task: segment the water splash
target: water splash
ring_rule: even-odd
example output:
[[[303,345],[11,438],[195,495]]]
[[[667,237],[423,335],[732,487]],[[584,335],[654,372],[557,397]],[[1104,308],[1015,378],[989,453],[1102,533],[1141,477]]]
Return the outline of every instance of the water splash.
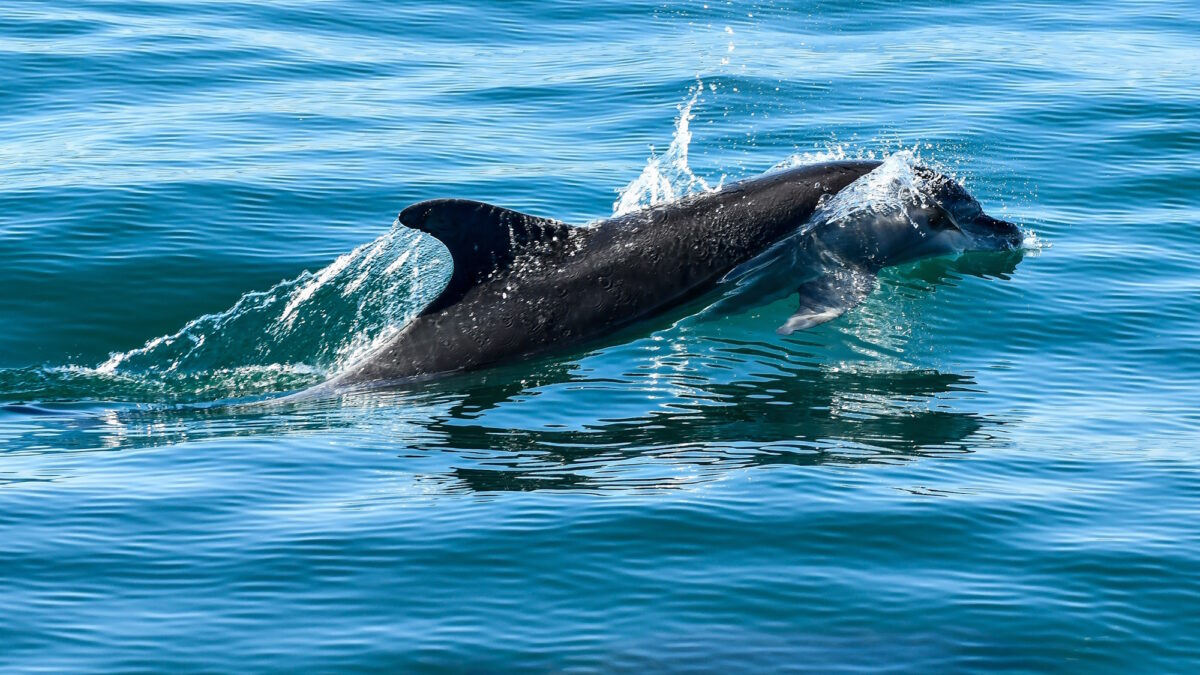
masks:
[[[134,400],[209,400],[295,389],[318,382],[393,335],[443,286],[450,270],[439,248],[429,238],[396,224],[386,234],[341,256],[324,268],[284,281],[265,291],[248,293],[227,310],[193,319],[176,333],[150,340],[143,347],[114,354],[97,367],[70,366],[3,371],[0,386],[6,397],[27,400],[73,398],[113,397]]]
[[[113,355],[96,369],[101,373],[159,373],[208,371],[247,366],[305,366],[321,373],[345,364],[382,334],[403,324],[421,307],[424,285],[437,289],[443,281],[437,273],[445,262],[430,251],[421,251],[428,239],[396,224],[386,234],[343,255],[316,273],[305,272],[264,292],[248,293],[227,311],[194,319],[177,333],[152,340],[141,348]]]
[[[913,152],[906,150],[885,157],[880,165],[819,205],[810,224],[825,222],[832,223],[847,222],[864,213],[901,216],[909,220],[907,206],[911,204],[927,205],[931,198],[927,179],[916,171],[920,161]]]
[[[660,157],[655,154],[653,146],[647,164],[639,176],[619,191],[619,196],[613,205],[613,215],[617,216],[665,203],[669,203],[695,193],[719,189],[720,185],[712,187],[702,178],[696,175],[689,166],[688,152],[692,137],[690,122],[694,119],[693,108],[701,99],[705,84],[699,80],[689,90],[689,99],[677,107],[679,113],[676,119],[673,140],[665,153]]]

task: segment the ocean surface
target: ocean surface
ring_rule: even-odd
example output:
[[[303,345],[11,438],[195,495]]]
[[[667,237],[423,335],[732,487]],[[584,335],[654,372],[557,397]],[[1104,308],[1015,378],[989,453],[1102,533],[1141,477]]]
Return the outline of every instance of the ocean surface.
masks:
[[[891,671],[1193,672],[1200,667],[1200,13],[1195,2],[513,2],[9,0],[0,6],[0,671]],[[656,325],[615,344],[399,389],[271,406],[241,406],[317,384],[393,333],[439,292],[451,269],[443,247],[394,223],[397,211],[423,198],[467,197],[581,224],[798,163],[850,157],[886,158],[896,171],[927,163],[959,178],[991,214],[1023,225],[1022,251],[932,259],[887,270],[867,302],[838,320],[785,338],[774,331],[794,310],[794,297],[715,320]]]

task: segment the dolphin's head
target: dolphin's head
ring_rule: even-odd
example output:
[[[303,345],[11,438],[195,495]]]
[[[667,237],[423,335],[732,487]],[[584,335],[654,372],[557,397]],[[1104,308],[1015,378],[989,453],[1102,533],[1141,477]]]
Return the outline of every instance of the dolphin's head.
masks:
[[[1016,224],[990,217],[984,213],[980,205],[959,183],[944,175],[925,169],[918,169],[926,175],[934,205],[943,217],[949,220],[949,226],[957,229],[972,239],[975,248],[998,249],[1009,249],[1020,245],[1024,234]]]
[[[880,251],[886,259],[886,264],[897,264],[921,258],[973,250],[1007,250],[1019,247],[1024,235],[1016,224],[987,216],[980,205],[959,183],[944,175],[919,166],[914,171],[922,181],[919,199],[907,200],[902,218],[903,222],[894,232],[889,246]]]

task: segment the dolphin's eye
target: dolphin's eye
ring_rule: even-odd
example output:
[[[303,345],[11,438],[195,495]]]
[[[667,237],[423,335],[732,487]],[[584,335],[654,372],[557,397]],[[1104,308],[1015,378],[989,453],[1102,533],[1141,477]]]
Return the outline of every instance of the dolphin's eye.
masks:
[[[956,222],[970,224],[983,215],[983,211],[978,202],[973,199],[967,199],[954,204],[952,208],[948,209],[953,215]]]
[[[954,230],[956,231],[960,229],[948,212],[939,208],[934,210],[928,221],[928,226],[931,230],[938,231]]]

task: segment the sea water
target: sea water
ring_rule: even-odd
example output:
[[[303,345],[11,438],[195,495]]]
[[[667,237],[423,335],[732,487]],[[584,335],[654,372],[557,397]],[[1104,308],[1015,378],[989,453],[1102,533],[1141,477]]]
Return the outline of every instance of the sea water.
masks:
[[[570,2],[16,2],[0,9],[0,670],[99,670],[952,670],[1189,671],[1200,665],[1200,22],[1194,3]],[[962,181],[991,214],[1023,225],[1023,251],[933,259],[887,270],[867,302],[833,322],[785,337],[774,332],[794,310],[794,296],[708,320],[653,327],[623,342],[396,390],[276,406],[241,406],[316,384],[388,338],[440,291],[452,268],[443,247],[395,223],[398,210],[422,198],[467,197],[581,225],[790,165],[852,157],[884,160],[884,170],[833,207],[892,208],[916,165],[932,165]]]

